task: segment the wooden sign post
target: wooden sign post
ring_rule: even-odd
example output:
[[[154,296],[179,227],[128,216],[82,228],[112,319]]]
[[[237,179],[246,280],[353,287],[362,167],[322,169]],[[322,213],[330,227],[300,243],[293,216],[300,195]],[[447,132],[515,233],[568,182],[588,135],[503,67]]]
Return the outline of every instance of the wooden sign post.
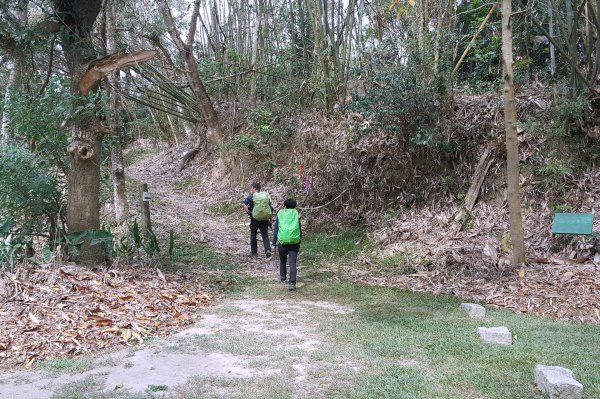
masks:
[[[140,186],[140,190],[141,220],[141,233],[145,236],[152,232],[150,214],[150,205],[149,207],[150,199],[150,195],[148,191],[148,184],[143,182]]]

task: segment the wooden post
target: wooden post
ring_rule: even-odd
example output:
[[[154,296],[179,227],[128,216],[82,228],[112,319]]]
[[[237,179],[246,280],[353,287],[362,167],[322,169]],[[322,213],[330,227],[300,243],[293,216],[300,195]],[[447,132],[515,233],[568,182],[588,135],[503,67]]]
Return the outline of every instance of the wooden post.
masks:
[[[148,234],[152,232],[150,214],[150,208],[149,204],[150,200],[150,196],[148,190],[148,184],[143,182],[140,186],[140,194],[141,216],[141,232],[143,236],[147,236]]]

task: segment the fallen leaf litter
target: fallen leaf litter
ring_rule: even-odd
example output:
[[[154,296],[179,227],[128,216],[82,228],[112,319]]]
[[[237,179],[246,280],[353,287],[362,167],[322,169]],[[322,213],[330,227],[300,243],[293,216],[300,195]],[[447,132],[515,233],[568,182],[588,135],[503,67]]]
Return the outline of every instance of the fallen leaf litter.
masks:
[[[195,321],[195,312],[209,304],[212,299],[205,289],[206,285],[183,274],[161,272],[157,269],[143,268],[123,268],[105,271],[88,269],[71,264],[61,266],[23,267],[15,277],[5,273],[0,275],[0,366],[5,367],[28,365],[50,358],[79,355],[113,347],[141,343],[149,337],[167,335]]]

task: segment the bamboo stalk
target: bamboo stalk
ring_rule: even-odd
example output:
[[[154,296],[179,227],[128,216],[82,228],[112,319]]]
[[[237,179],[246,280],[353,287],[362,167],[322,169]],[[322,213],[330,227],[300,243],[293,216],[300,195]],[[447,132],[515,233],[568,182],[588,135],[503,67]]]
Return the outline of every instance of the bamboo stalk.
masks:
[[[491,17],[498,6],[499,3],[494,3],[490,9],[488,13],[480,25],[478,29],[468,44],[454,68],[451,74],[453,77],[460,67],[467,55],[469,51],[482,31],[488,21]]]

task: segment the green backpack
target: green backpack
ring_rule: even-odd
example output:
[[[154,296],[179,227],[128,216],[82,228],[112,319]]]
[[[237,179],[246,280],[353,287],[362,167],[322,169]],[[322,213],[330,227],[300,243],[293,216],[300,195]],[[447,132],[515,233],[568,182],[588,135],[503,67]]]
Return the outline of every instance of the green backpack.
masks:
[[[262,221],[270,220],[271,214],[270,200],[267,192],[257,192],[253,194],[252,199],[253,203],[252,216],[255,220]]]
[[[300,243],[300,230],[299,215],[297,209],[281,209],[278,213],[277,217],[278,223],[278,240],[281,245],[291,245]]]

